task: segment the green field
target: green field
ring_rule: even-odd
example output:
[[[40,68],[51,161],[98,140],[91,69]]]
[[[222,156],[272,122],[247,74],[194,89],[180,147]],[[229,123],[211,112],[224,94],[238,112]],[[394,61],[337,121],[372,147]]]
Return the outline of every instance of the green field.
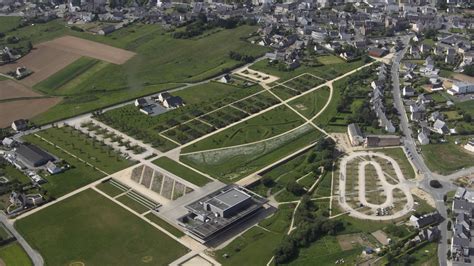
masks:
[[[257,145],[249,145],[243,148],[231,148],[231,150],[226,150],[222,153],[208,152],[199,153],[195,155],[185,155],[180,157],[181,161],[224,182],[234,181],[254,172],[294,152],[321,139],[321,133],[313,129],[307,131],[296,133],[287,139],[283,140],[278,139],[270,143],[267,141]]]
[[[132,198],[127,195],[124,195],[119,197],[118,196],[117,200],[125,205],[134,211],[140,214],[145,213],[145,212],[151,210],[136,200]]]
[[[0,33],[6,33],[18,27],[20,24],[22,18],[21,17],[9,16],[1,16],[0,19]]]
[[[22,183],[30,183],[31,181],[31,179],[23,173],[11,165],[7,164],[9,165],[5,165],[5,169],[4,167],[3,170],[0,170],[0,175],[2,175],[2,172],[10,181],[15,180],[17,180]]]
[[[52,95],[63,95],[72,94],[67,92],[61,91],[61,87],[63,86],[77,77],[99,62],[99,60],[94,59],[86,57],[81,57],[63,69],[37,84],[33,86],[33,89]]]
[[[321,56],[317,57],[317,59],[321,64],[325,65],[340,64],[345,63],[345,61],[339,57],[334,55],[328,55],[326,56]]]
[[[215,259],[224,265],[234,266],[249,265],[266,265],[273,255],[273,250],[278,242],[280,242],[283,236],[282,234],[266,231],[259,227],[253,227],[242,235],[237,238],[224,248],[215,252]],[[223,254],[227,254],[230,258],[224,258]]]
[[[4,265],[11,266],[26,266],[33,265],[30,259],[27,254],[24,250],[19,243],[15,242],[14,243],[4,246],[0,247],[0,259],[3,261]]]
[[[213,81],[207,83],[194,86],[172,93],[176,96],[180,96],[184,100],[186,104],[196,104],[208,101],[212,99],[222,98],[232,93],[240,92],[243,90],[254,90],[254,88],[244,88],[236,86]]]
[[[28,242],[41,253],[47,265],[68,265],[73,262],[81,262],[87,265],[144,265],[148,262],[157,265],[166,265],[188,252],[185,247],[134,215],[92,190],[86,190],[34,214],[17,221],[15,225]]]
[[[202,140],[187,147],[182,150],[183,153],[205,150],[213,149],[232,146],[249,143],[266,139],[278,135],[303,124],[304,120],[288,108],[285,106],[280,106],[272,110],[231,127],[227,129]]]
[[[166,170],[198,186],[203,186],[211,181],[211,180],[187,167],[180,164],[167,157],[161,157],[153,162],[153,163]]]
[[[156,224],[175,236],[178,237],[183,237],[185,234],[181,231],[167,222],[162,219],[156,215],[152,213],[150,213],[144,216],[152,222]]]
[[[331,64],[315,67],[311,67],[303,65],[299,67],[292,71],[281,71],[277,67],[270,65],[268,60],[262,60],[253,64],[250,68],[254,70],[260,71],[268,74],[280,77],[280,83],[291,78],[299,75],[305,73],[310,73],[321,78],[328,80],[334,79],[336,77],[346,73],[365,64],[360,60],[348,63],[343,61],[339,63],[335,63],[334,58],[330,57],[323,56],[323,61],[330,62],[334,62]]]
[[[328,87],[324,87],[302,96],[294,100],[289,103],[293,108],[302,114],[307,118],[310,119],[316,115],[325,105],[329,99],[330,92]]]
[[[460,108],[460,109],[469,114],[473,117],[474,117],[474,100],[469,100],[471,101],[466,101],[458,103],[456,103],[456,107]]]
[[[128,167],[135,163],[125,159],[121,156],[112,148],[103,143],[93,139],[80,131],[70,127],[62,127],[60,128],[52,128],[41,131],[36,134],[71,153],[83,160],[97,167],[97,168],[110,174]]]
[[[15,32],[15,36],[23,37],[35,43],[68,34],[100,42],[136,52],[138,54],[121,66],[101,62],[97,64],[76,64],[67,68],[38,85],[38,89],[49,89],[51,84],[53,88],[62,87],[57,91],[68,96],[62,103],[35,118],[34,121],[41,124],[93,110],[105,106],[175,87],[184,82],[194,82],[206,79],[243,64],[228,57],[230,51],[257,57],[263,55],[268,49],[252,44],[245,40],[257,28],[253,26],[242,26],[232,29],[219,31],[198,39],[175,39],[158,25],[145,25],[137,23],[106,36],[99,36],[72,31],[58,21],[53,21],[48,23],[25,27],[21,31]]]
[[[105,174],[95,169],[60,149],[52,145],[33,135],[28,135],[22,138],[26,141],[40,147],[70,164],[71,168],[61,173],[45,177],[48,182],[41,186],[49,192],[49,195],[56,198],[81,187],[99,179],[105,176]],[[112,170],[112,173],[131,165],[131,162],[125,160],[112,153],[105,151],[97,145],[96,147],[86,144],[82,136],[63,135],[62,129],[53,128],[37,133],[50,141],[57,141],[62,148],[66,149],[71,153],[100,168],[102,167],[108,170]],[[62,142],[68,142],[69,144],[64,146]],[[71,146],[74,142],[76,146]]]
[[[288,265],[314,265],[315,261],[317,261],[318,265],[332,265],[339,259],[344,258],[344,262],[350,265],[356,265],[358,256],[362,253],[363,247],[360,246],[350,250],[344,251],[340,247],[336,237],[332,236],[325,236],[313,243],[309,247],[301,249],[298,255],[298,258],[289,263]]]
[[[114,197],[125,192],[126,191],[124,191],[113,185],[109,182],[105,182],[96,186],[97,188],[108,195],[112,197]]]
[[[425,161],[430,170],[434,171],[441,174],[449,174],[456,171],[466,167],[474,166],[474,156],[462,147],[462,146],[454,144],[454,139],[450,139],[448,143],[436,144],[430,144],[422,146],[422,154]]]

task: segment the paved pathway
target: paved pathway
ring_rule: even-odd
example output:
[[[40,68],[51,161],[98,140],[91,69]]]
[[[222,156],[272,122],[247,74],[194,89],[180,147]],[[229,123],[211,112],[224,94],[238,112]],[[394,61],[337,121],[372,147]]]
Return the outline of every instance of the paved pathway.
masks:
[[[18,232],[14,227],[12,221],[8,219],[4,213],[0,213],[0,222],[2,222],[5,226],[13,235],[26,252],[35,266],[40,266],[44,265],[44,261],[41,255],[29,245],[23,237]]]
[[[354,152],[347,156],[342,158],[340,165],[339,190],[339,203],[343,209],[349,211],[352,216],[362,219],[375,220],[392,220],[403,216],[410,212],[413,208],[414,202],[410,189],[397,162],[392,158],[381,153],[377,153],[370,151],[361,151],[359,152]],[[380,165],[380,164],[374,161],[365,161],[359,163],[358,181],[358,194],[359,200],[364,206],[368,206],[374,210],[387,207],[392,206],[393,202],[393,190],[397,188],[401,190],[405,195],[407,202],[403,209],[393,214],[384,216],[367,215],[354,209],[347,203],[346,198],[347,167],[347,163],[359,157],[363,157],[364,156],[377,156],[389,161],[394,169],[399,183],[395,185],[388,183],[385,177],[385,174]],[[365,166],[369,164],[374,166],[387,198],[384,204],[374,204],[367,202],[366,198],[365,175]]]

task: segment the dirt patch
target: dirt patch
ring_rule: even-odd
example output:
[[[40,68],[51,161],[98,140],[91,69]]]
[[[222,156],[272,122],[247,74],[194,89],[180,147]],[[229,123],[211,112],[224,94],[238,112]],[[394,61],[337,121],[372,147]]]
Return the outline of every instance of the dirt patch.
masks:
[[[20,100],[0,103],[0,114],[1,112],[0,121],[0,127],[8,127],[14,120],[21,119],[30,119],[39,114],[47,110],[61,101],[61,98],[40,98],[42,99]]]
[[[4,81],[0,81],[0,100],[29,97],[34,97],[41,96],[40,94],[35,92],[16,82],[12,80],[2,80]]]
[[[383,245],[388,245],[389,243],[388,239],[389,239],[385,233],[381,230],[379,230],[372,233],[372,234],[377,240],[378,241]]]
[[[29,53],[14,63],[0,66],[0,72],[5,73],[16,70],[16,68],[24,66],[34,72],[32,74],[21,80],[19,82],[29,87],[30,87],[47,78],[65,67],[79,58],[80,58],[80,55],[64,52],[60,50],[40,44]]]
[[[111,63],[116,64],[123,64],[136,54],[133,52],[92,41],[71,36],[65,36],[41,44],[43,45],[57,49],[62,51],[66,53],[70,53],[78,55],[91,57]]]
[[[466,82],[473,83],[474,83],[474,77],[471,77],[467,75],[463,74],[454,74],[453,77],[455,79]]]
[[[366,241],[363,240],[360,234],[356,233],[358,234],[354,234],[340,235],[336,237],[336,238],[340,246],[343,251],[351,250],[357,246],[358,245],[362,245],[362,246],[366,245]]]
[[[412,190],[411,188],[411,193],[426,201],[429,205],[435,208],[436,208],[436,205],[434,200],[429,194],[422,190],[418,188],[413,188]]]

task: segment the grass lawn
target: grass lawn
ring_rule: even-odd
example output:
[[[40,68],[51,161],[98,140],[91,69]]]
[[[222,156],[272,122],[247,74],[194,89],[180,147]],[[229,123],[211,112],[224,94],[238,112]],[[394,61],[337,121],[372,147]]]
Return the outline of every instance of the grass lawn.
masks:
[[[132,198],[127,195],[123,195],[123,196],[118,197],[117,200],[133,210],[138,213],[141,214],[145,212],[151,210],[136,200]]]
[[[31,181],[31,179],[23,173],[16,168],[9,164],[5,166],[4,171],[4,175],[10,180],[17,180],[22,183],[30,183]]]
[[[144,216],[152,222],[156,224],[175,236],[178,237],[183,237],[185,234],[181,231],[172,225],[165,221],[159,217],[152,213],[150,213]]]
[[[198,186],[203,186],[211,181],[211,180],[187,167],[180,164],[167,157],[162,157],[152,162],[153,163],[174,174]]]
[[[322,178],[319,182],[317,187],[314,191],[313,196],[314,198],[323,197],[327,197],[331,196],[331,190],[332,176],[332,172],[327,171],[320,177]]]
[[[2,33],[6,33],[14,29],[19,26],[22,18],[21,17],[9,16],[1,16],[0,19],[0,32]]]
[[[454,144],[454,139],[450,138],[447,143],[437,144],[430,144],[422,146],[422,154],[427,165],[431,170],[441,174],[448,174],[463,168],[467,167],[474,166],[474,155],[465,150],[462,146]]]
[[[474,100],[468,100],[470,101],[465,101],[460,103],[456,103],[457,108],[458,107],[467,113],[471,114],[471,116],[474,116]]]
[[[291,78],[299,75],[305,73],[310,73],[321,78],[328,80],[334,79],[336,77],[346,73],[365,64],[360,60],[348,63],[344,61],[340,63],[334,63],[335,62],[334,58],[330,57],[323,56],[322,60],[328,62],[332,62],[335,64],[331,64],[315,67],[310,67],[303,65],[291,71],[282,71],[278,69],[278,67],[270,65],[268,60],[262,60],[253,64],[250,68],[254,70],[263,72],[272,75],[280,77],[280,83]],[[319,60],[319,56],[317,59]]]
[[[309,119],[315,116],[325,105],[329,99],[330,92],[328,87],[324,87],[291,101],[289,104],[299,112]]]
[[[80,75],[99,62],[100,61],[92,58],[85,57],[81,57],[74,62],[67,66],[63,69],[37,84],[33,86],[33,89],[52,95],[60,95],[69,94],[59,90],[60,88],[65,85],[70,81]]]
[[[410,255],[414,257],[415,261],[413,265],[439,265],[438,260],[437,251],[437,247],[438,247],[437,243],[428,243],[428,244],[416,250],[412,253]]]
[[[298,256],[299,257],[288,264],[289,265],[315,265],[316,260],[318,265],[332,265],[339,259],[344,258],[344,262],[350,265],[356,265],[358,255],[362,253],[363,247],[360,246],[356,248],[350,250],[344,251],[340,248],[339,244],[335,236],[325,236],[310,245],[309,247],[300,249]]]
[[[186,104],[196,104],[207,101],[210,99],[223,98],[229,94],[244,90],[248,90],[251,88],[244,88],[233,85],[230,85],[218,82],[213,81],[207,83],[194,86],[172,93],[176,96],[180,96],[184,100]],[[261,90],[261,87],[257,86],[253,87],[257,87]]]
[[[87,190],[18,221],[14,224],[28,242],[41,253],[47,265],[68,265],[73,262],[82,262],[86,265],[140,265],[145,264],[149,261],[156,265],[166,265],[188,252],[186,248],[160,231],[106,198],[92,190]]]
[[[253,227],[242,235],[238,237],[225,247],[215,252],[215,259],[222,264],[231,266],[232,265],[238,266],[245,265],[266,265],[273,255],[273,250],[283,237],[283,235],[275,232],[269,232],[259,227]],[[228,255],[228,259],[223,257],[224,253]]]
[[[0,258],[5,264],[3,265],[12,266],[26,266],[33,265],[30,259],[27,254],[18,242],[14,242],[5,246],[0,247]]]
[[[317,59],[320,63],[325,65],[340,64],[345,63],[345,61],[339,57],[334,55],[325,55],[317,57]]]
[[[66,150],[83,160],[110,174],[128,167],[134,164],[133,162],[125,159],[110,147],[98,141],[94,141],[82,132],[71,127],[63,127],[59,128],[52,128],[41,131],[36,134]]]
[[[182,150],[183,153],[233,146],[263,140],[278,135],[303,124],[304,120],[288,108],[285,106],[280,106],[272,110],[248,120],[240,123],[189,146]]]
[[[412,179],[416,177],[416,175],[415,171],[410,163],[407,158],[402,148],[391,148],[387,149],[383,149],[378,151],[394,159],[399,165],[406,179]]]
[[[231,150],[225,150],[223,155],[212,152],[206,152],[195,155],[189,155],[181,156],[180,160],[185,163],[224,182],[235,181],[251,173],[255,172],[276,161],[308,145],[317,141],[321,138],[321,133],[311,129],[311,130],[293,135],[288,139],[269,143],[268,141],[258,145],[251,145],[244,148],[235,148]]]
[[[49,195],[57,198],[74,190],[86,185],[103,177],[105,177],[105,175],[59,149],[32,135],[24,136],[25,140],[42,148],[60,158],[68,162],[72,167],[66,171],[55,175],[46,176],[48,182],[41,186],[48,191]]]
[[[113,185],[112,184],[111,182],[105,182],[96,186],[97,188],[108,195],[112,197],[114,197],[120,194],[124,193],[124,191]]]

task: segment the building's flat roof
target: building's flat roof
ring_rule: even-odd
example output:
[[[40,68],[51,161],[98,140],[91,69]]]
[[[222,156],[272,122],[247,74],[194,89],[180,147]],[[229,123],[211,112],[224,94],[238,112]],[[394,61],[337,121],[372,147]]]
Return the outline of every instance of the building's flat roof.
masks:
[[[208,203],[209,203],[224,210],[225,210],[234,206],[242,202],[251,198],[251,196],[244,192],[234,188],[231,189],[220,194],[209,200]]]

